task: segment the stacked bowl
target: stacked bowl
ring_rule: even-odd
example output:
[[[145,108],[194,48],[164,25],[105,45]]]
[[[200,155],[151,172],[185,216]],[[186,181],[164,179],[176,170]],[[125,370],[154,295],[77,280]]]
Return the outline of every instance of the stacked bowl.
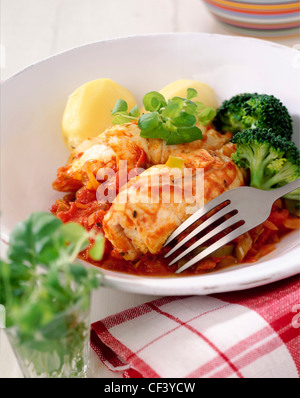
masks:
[[[299,7],[299,1],[267,0],[248,0],[244,1],[224,0],[204,0],[204,2],[211,13],[222,23],[230,26],[231,30],[235,31],[236,33],[267,38],[284,38],[299,35],[300,18]]]

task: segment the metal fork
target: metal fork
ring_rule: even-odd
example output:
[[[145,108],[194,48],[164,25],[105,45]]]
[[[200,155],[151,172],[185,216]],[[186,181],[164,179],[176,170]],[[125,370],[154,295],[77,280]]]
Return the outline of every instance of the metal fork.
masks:
[[[300,186],[300,178],[292,182],[274,190],[266,191],[246,186],[227,191],[211,201],[197,211],[178,227],[169,237],[165,243],[164,247],[171,243],[174,239],[179,237],[186,229],[190,227],[201,218],[210,212],[216,210],[214,214],[195,228],[185,237],[176,244],[165,256],[166,259],[197,235],[208,227],[213,227],[213,223],[220,223],[211,230],[186,249],[169,263],[170,266],[177,262],[210,239],[221,233],[224,233],[226,229],[237,225],[236,229],[230,232],[225,235],[188,261],[175,272],[179,273],[185,270],[215,251],[233,240],[244,233],[264,222],[270,214],[272,206],[275,200],[294,190]],[[219,210],[216,208],[222,206]],[[230,216],[230,218],[223,218]]]

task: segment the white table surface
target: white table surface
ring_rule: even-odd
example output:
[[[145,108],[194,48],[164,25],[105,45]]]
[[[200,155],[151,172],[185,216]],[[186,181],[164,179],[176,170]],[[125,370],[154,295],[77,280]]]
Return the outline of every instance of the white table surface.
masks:
[[[217,22],[207,10],[201,0],[1,0],[1,80],[4,80],[30,64],[52,55],[82,44],[110,38],[139,34],[173,32],[200,32],[226,34],[233,34]],[[93,294],[91,322],[96,321],[104,317],[156,298],[152,296],[122,292],[102,287]],[[0,329],[0,377],[10,378],[23,377],[10,346],[2,329]],[[91,362],[90,377],[105,378],[122,377],[109,371],[101,363],[96,355],[91,350]],[[286,40],[278,40],[279,43],[299,49],[300,45],[300,37]]]

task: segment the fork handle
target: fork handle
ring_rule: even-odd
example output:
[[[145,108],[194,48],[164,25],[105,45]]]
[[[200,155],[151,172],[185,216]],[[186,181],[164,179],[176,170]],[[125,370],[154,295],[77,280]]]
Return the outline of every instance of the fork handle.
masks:
[[[272,190],[268,191],[271,195],[272,193],[272,198],[275,200],[296,189],[300,187],[300,178],[297,179],[279,188]]]

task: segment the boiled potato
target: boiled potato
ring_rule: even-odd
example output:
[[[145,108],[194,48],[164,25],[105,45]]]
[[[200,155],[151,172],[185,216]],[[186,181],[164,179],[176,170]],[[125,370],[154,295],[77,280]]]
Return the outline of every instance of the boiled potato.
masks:
[[[199,101],[203,103],[207,107],[218,108],[218,103],[215,92],[211,87],[206,84],[202,82],[193,80],[186,79],[182,79],[171,83],[160,90],[160,93],[164,96],[166,100],[176,96],[186,98],[188,88],[193,88],[198,92],[198,96],[192,99],[192,101]]]
[[[129,111],[136,103],[135,99],[131,92],[114,81],[108,78],[102,78],[96,80],[90,81],[82,85],[73,92],[68,99],[63,116],[62,123],[62,134],[65,145],[71,151],[84,140],[89,137],[94,137],[100,134],[112,124],[111,112],[117,100],[121,98],[127,102]]]

